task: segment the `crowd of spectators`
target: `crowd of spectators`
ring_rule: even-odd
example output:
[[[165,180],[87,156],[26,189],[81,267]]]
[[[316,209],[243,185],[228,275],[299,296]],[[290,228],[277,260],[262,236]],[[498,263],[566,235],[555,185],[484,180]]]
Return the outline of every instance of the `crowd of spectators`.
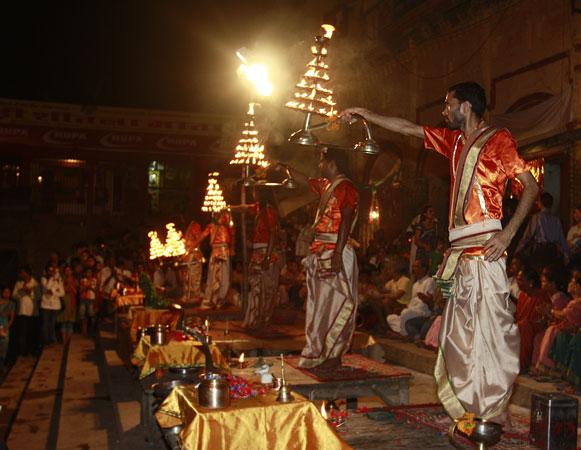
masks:
[[[163,305],[164,301],[184,301],[184,270],[175,265],[148,262],[145,247],[134,259],[118,258],[106,246],[78,244],[67,259],[53,252],[41,276],[35,277],[29,267],[21,266],[16,284],[2,288],[0,302],[0,366],[12,349],[13,355],[38,354],[42,346],[66,343],[74,332],[88,334],[98,319],[109,316],[114,308],[113,299],[123,291],[139,290],[145,297],[145,304],[150,306]],[[564,378],[581,389],[581,276],[579,258],[581,247],[581,206],[574,209],[572,225],[566,237],[559,219],[551,213],[552,199],[547,193],[540,197],[538,212],[531,216],[517,245],[510,248],[507,266],[510,288],[510,306],[514,311],[521,338],[521,371],[541,379],[555,377]],[[397,239],[388,241],[383,230],[379,229],[365,248],[357,249],[360,270],[359,288],[358,328],[371,333],[409,341],[433,350],[437,350],[441,315],[446,301],[432,279],[447,250],[445,231],[440,229],[434,208],[428,205],[412,221],[409,226]],[[278,306],[300,310],[304,308],[307,292],[301,260],[309,252],[309,216],[303,209],[281,220],[279,242],[285,263],[280,275]],[[241,251],[237,253],[232,263],[231,287],[227,302],[239,305],[242,282]]]
[[[507,266],[510,289],[509,307],[513,309],[521,340],[520,358],[521,372],[542,381],[566,380],[571,383],[563,388],[572,391],[581,389],[581,295],[580,291],[581,207],[575,207],[573,214],[573,224],[566,236],[559,218],[552,212],[553,200],[550,194],[544,192],[540,197],[537,210],[529,219],[518,242],[510,251]],[[365,255],[360,257],[359,310],[359,325],[372,333],[406,341],[437,351],[441,315],[446,301],[432,279],[447,247],[445,237],[439,233],[430,207],[426,207],[420,215],[413,220],[403,237],[395,242],[386,243],[381,232],[376,234]],[[435,229],[426,240],[426,230]],[[411,272],[406,269],[411,262]]]
[[[13,286],[3,286],[0,302],[0,367],[12,362],[18,357],[38,356],[43,347],[67,343],[76,330],[86,335],[91,333],[97,321],[109,316],[114,309],[112,300],[124,290],[137,289],[139,280],[137,274],[126,268],[124,260],[119,260],[102,245],[90,246],[82,243],[74,246],[70,256],[65,258],[56,252],[52,253],[42,272],[37,276],[29,266],[23,265],[18,270],[17,279]]]

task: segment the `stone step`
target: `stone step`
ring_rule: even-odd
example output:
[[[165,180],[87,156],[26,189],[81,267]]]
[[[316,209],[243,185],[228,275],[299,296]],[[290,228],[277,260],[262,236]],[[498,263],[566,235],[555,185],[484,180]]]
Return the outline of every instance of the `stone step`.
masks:
[[[117,336],[109,324],[105,324],[100,327],[99,338],[99,347],[103,354],[104,366],[104,376],[110,388],[111,399],[117,420],[117,427],[120,440],[118,448],[129,449],[159,449],[165,447],[158,434],[148,433],[145,428],[141,426],[141,405],[142,389],[137,379],[133,375],[132,370],[124,360],[123,355],[119,354],[120,344]]]
[[[379,337],[374,339],[383,347],[385,361],[409,368],[427,374],[433,374],[436,358],[436,352],[422,348],[417,347],[415,344],[387,338]],[[540,383],[529,377],[519,376],[516,381],[511,399],[511,404],[530,409],[532,393],[551,393],[558,392],[557,387],[552,383]],[[579,402],[579,419],[581,424],[581,397],[575,396]]]
[[[15,364],[6,375],[0,387],[0,404],[2,408],[0,412],[0,438],[5,440],[10,431],[17,410],[24,392],[30,381],[33,374],[37,359],[31,356],[26,358],[18,358]]]
[[[70,345],[62,396],[62,403],[59,419],[57,448],[64,450],[84,448],[96,449],[101,448],[114,448],[118,441],[118,436],[115,415],[107,383],[102,380],[99,364],[99,356],[94,340],[78,335],[73,335]]]
[[[63,358],[66,354],[63,347],[55,345],[44,349],[37,363],[31,379],[24,393],[9,435],[7,443],[9,448],[13,450],[43,449],[50,448],[48,444],[51,433],[51,421],[56,399],[59,393],[59,370],[62,366]],[[27,360],[33,357],[19,358]]]

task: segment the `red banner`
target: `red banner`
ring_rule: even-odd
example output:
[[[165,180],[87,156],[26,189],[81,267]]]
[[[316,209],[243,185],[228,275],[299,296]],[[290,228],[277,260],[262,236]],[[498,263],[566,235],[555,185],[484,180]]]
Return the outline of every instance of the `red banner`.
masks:
[[[215,116],[206,116],[175,112],[151,111],[116,108],[98,108],[88,111],[77,105],[71,105],[31,102],[0,99],[0,142],[4,142],[36,146],[64,147],[114,150],[121,151],[140,151],[182,153],[196,153],[209,150],[220,138],[222,126],[227,118]]]

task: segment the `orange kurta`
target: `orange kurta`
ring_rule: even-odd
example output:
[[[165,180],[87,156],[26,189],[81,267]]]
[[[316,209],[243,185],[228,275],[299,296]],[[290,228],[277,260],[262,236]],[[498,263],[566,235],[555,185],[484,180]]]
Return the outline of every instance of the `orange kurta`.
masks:
[[[358,193],[356,189],[350,181],[346,180],[337,185],[331,195],[321,219],[317,224],[315,228],[315,233],[330,233],[337,234],[341,221],[341,209],[346,207],[357,208],[358,200]],[[325,178],[310,179],[309,184],[312,191],[318,195],[321,196],[325,190],[330,184],[329,180]],[[335,243],[323,243],[315,238],[310,248],[311,253],[320,253],[324,250],[335,249]]]
[[[502,201],[504,196],[507,180],[512,179],[518,174],[528,171],[529,167],[518,154],[516,141],[507,130],[498,130],[488,141],[481,153],[476,172],[476,178],[481,187],[488,214],[488,218],[484,216],[480,203],[478,191],[475,183],[470,193],[465,213],[466,222],[470,224],[479,222],[487,218],[500,220],[502,216]],[[463,133],[459,130],[451,130],[444,128],[438,128],[424,127],[424,144],[425,148],[434,150],[446,157],[450,160],[450,166],[451,186],[453,186],[456,176],[456,169],[465,141]]]
[[[279,230],[279,220],[278,211],[273,207],[269,205],[261,209],[256,203],[251,209],[256,215],[254,230],[251,241],[254,249],[251,255],[251,264],[261,264],[266,253],[265,248],[260,244],[268,245],[272,234],[277,237]],[[270,260],[272,262],[277,262],[280,258],[277,251],[277,246],[274,247]]]

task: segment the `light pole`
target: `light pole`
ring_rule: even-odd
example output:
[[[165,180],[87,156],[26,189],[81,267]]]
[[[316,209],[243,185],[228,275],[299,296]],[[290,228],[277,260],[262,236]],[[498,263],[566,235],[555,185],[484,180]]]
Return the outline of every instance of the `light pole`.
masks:
[[[251,167],[267,167],[269,164],[264,155],[264,145],[260,141],[255,124],[255,110],[256,102],[250,100],[245,124],[241,137],[235,150],[235,155],[230,164],[242,165],[241,202],[241,226],[242,246],[243,274],[241,298],[242,302],[242,312],[245,313],[247,307],[248,291],[248,258],[246,212],[246,188],[254,184],[249,172]],[[241,63],[238,69],[238,74],[246,79],[252,87],[253,93],[251,97],[269,97],[272,93],[273,87],[268,78],[268,71],[265,65],[256,63],[249,63],[248,50],[244,47],[235,52]]]

